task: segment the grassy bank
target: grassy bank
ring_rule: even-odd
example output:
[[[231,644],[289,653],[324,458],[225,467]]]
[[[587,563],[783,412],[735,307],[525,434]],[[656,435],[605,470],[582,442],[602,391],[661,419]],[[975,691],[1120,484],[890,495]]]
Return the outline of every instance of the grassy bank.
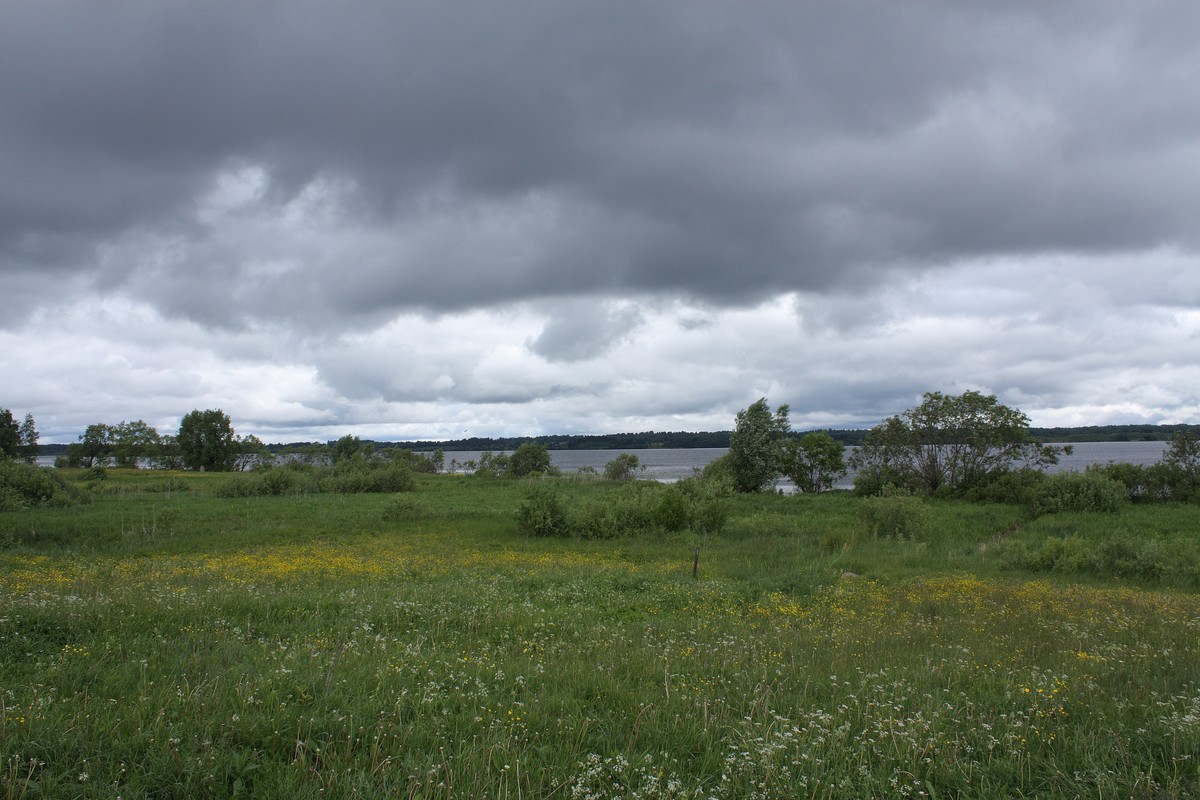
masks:
[[[921,528],[907,539],[872,536],[860,499],[845,496],[733,498],[723,535],[657,534],[600,541],[540,540],[519,536],[514,518],[525,484],[422,475],[414,494],[228,498],[217,495],[224,476],[115,473],[93,487],[91,504],[1,515],[8,548],[0,553],[0,797],[182,797],[276,796],[523,797],[1197,797],[1200,788],[1200,600],[1187,566],[1197,510],[1187,506],[1128,507],[1118,514],[1028,516],[1016,506],[938,502],[924,507]],[[571,503],[599,502],[619,486],[561,482]]]

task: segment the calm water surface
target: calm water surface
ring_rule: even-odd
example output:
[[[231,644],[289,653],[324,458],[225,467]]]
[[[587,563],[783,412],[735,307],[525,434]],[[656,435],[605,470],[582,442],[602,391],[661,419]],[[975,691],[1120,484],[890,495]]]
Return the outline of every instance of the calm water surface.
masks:
[[[605,464],[622,452],[634,453],[646,468],[643,477],[663,481],[673,481],[687,477],[728,451],[724,448],[600,450],[588,451],[551,451],[551,462],[566,473],[588,466],[602,472]],[[1050,472],[1083,471],[1088,465],[1115,462],[1149,465],[1159,461],[1170,443],[1164,442],[1089,442],[1073,444],[1073,455],[1061,457],[1059,464],[1046,470]],[[446,465],[450,466],[452,459],[461,463],[470,460],[478,460],[482,452],[446,452]],[[849,489],[853,484],[853,476],[849,475],[838,486]],[[847,447],[845,453],[847,459],[854,449]]]
[[[643,478],[669,482],[688,477],[728,451],[724,448],[690,448],[681,449],[550,451],[552,463],[564,472],[573,472],[588,466],[602,473],[604,466],[622,452],[635,453],[644,469]],[[1170,443],[1165,442],[1095,442],[1073,444],[1073,455],[1061,457],[1059,465],[1049,468],[1048,472],[1081,471],[1090,465],[1116,462],[1146,465],[1158,463]],[[445,452],[446,468],[472,460],[476,461],[482,456],[482,451]],[[842,488],[850,488],[853,484],[853,476],[849,475],[837,485]],[[53,466],[54,456],[45,456],[38,459],[40,465]],[[850,455],[854,448],[846,448],[846,457]],[[788,489],[785,481],[780,488]]]

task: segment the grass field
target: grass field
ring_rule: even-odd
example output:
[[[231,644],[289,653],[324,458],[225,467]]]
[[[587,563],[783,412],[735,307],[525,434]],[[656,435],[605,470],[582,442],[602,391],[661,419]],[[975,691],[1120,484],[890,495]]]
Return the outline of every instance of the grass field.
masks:
[[[1200,606],[1195,558],[1200,510],[1193,506],[1131,506],[1116,514],[1057,515],[1030,520],[1019,506],[930,502],[920,535],[902,539],[872,537],[864,525],[863,500],[845,495],[734,497],[723,535],[653,534],[599,541],[529,539],[513,522],[524,483],[423,475],[412,494],[227,498],[216,494],[225,476],[110,472],[88,504],[0,516],[0,797],[780,798],[907,797],[1200,798]],[[619,486],[563,480],[561,491],[574,502],[600,502]]]

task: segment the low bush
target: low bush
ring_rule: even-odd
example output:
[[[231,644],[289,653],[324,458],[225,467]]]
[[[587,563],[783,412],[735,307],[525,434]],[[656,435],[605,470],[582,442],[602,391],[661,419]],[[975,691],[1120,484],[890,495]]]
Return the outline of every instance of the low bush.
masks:
[[[559,490],[545,484],[535,484],[528,492],[517,512],[518,527],[528,535],[549,536],[567,536],[584,539],[613,539],[653,531],[668,532],[687,530],[707,535],[719,533],[724,527],[728,514],[726,497],[717,488],[700,479],[691,478],[669,485],[650,482],[628,482],[618,490],[587,502],[567,504]]]
[[[18,511],[50,506],[65,506],[77,501],[81,495],[59,474],[52,470],[24,463],[4,460],[0,462],[0,511]]]
[[[352,459],[332,467],[316,467],[296,463],[278,467],[264,466],[233,478],[218,493],[225,497],[286,496],[320,493],[338,493],[342,494],[407,492],[415,489],[415,478],[407,463],[402,461],[384,462],[370,462]]]
[[[905,490],[886,483],[881,489],[881,494],[864,499],[859,514],[860,521],[871,535],[879,537],[901,539],[918,539],[926,532],[928,525],[928,512],[922,499]]]
[[[1124,483],[1095,472],[1068,472],[1049,476],[1038,485],[1033,507],[1036,515],[1066,512],[1099,512],[1116,513],[1129,499],[1128,489]]]
[[[567,515],[560,493],[550,485],[536,484],[529,489],[516,512],[516,519],[519,530],[528,536],[546,537],[567,536],[571,535],[571,529],[567,522]]]
[[[1145,538],[1122,528],[1101,536],[1074,534],[1062,537],[1050,536],[1039,542],[1013,541],[1007,543],[1002,552],[1002,563],[1009,569],[1088,575],[1105,578],[1132,579],[1147,582],[1168,580],[1200,587],[1200,546],[1191,537]]]

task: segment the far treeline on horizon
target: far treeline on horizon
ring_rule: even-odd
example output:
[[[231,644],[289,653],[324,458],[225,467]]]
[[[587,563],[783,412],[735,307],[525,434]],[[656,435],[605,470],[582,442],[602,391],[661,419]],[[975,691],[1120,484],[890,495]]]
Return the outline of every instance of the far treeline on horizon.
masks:
[[[533,442],[552,450],[623,450],[728,448],[732,430],[703,432],[668,431],[649,431],[630,433],[528,436],[524,437],[473,437],[451,440],[413,440],[395,441],[362,439],[363,443],[382,448],[400,447],[419,451],[440,449],[447,452],[502,451],[514,450],[524,443]],[[1128,424],[1116,425],[1043,428],[1029,428],[1030,436],[1044,443],[1169,441],[1178,433],[1184,431],[1200,434],[1200,425],[1178,424],[1161,425]],[[819,429],[843,445],[852,446],[859,445],[871,429]],[[265,445],[268,450],[275,453],[329,445],[336,440],[269,444]],[[46,456],[63,455],[72,443],[42,443],[39,454]],[[812,431],[792,431],[796,438]]]

